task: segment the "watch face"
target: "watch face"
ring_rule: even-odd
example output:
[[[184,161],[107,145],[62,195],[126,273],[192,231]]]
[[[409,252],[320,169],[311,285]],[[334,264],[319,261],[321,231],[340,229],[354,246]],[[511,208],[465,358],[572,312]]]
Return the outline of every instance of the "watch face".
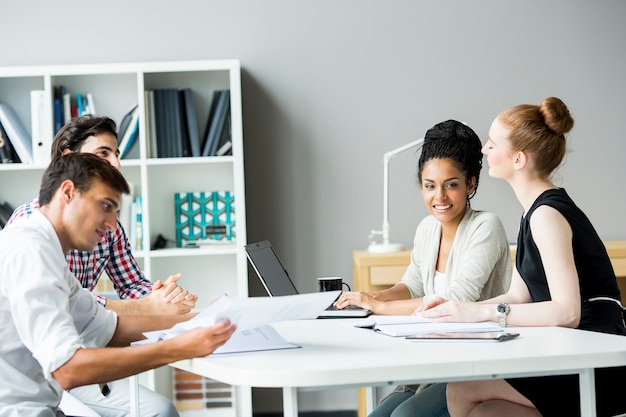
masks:
[[[508,305],[506,304],[499,304],[497,307],[497,311],[500,313],[504,313],[504,314],[508,313]]]

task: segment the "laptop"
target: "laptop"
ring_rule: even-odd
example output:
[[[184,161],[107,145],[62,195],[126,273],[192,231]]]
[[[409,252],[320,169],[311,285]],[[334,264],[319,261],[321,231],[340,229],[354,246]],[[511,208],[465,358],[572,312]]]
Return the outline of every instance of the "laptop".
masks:
[[[266,240],[261,242],[250,244],[244,246],[248,260],[252,266],[263,285],[269,296],[276,296],[295,295],[299,294],[288,273],[280,261],[275,251],[270,242]],[[318,318],[361,318],[369,316],[371,311],[354,305],[344,309],[337,309],[331,304],[327,309],[318,316]]]

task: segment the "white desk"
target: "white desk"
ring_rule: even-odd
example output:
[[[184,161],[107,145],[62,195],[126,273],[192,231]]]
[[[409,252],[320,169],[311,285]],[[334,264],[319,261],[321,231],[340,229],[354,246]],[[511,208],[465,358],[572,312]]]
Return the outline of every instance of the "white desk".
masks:
[[[283,350],[216,356],[177,362],[173,366],[236,386],[269,387],[283,387],[285,416],[297,416],[297,388],[318,389],[389,385],[424,382],[437,382],[564,374],[580,374],[582,415],[595,417],[595,386],[593,367],[626,366],[626,337],[561,328],[526,328],[510,329],[522,333],[518,339],[501,343],[413,342],[377,334],[370,330],[352,327],[358,320],[312,320],[275,323],[274,327],[290,342],[302,345],[302,349]]]

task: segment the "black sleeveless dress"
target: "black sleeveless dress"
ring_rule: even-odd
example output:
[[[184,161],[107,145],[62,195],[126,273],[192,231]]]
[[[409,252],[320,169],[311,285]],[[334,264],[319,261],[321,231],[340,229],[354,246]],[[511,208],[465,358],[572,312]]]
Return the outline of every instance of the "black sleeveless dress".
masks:
[[[572,242],[575,262],[578,274],[582,303],[580,329],[623,335],[626,335],[621,306],[612,301],[587,301],[596,297],[608,297],[620,301],[620,294],[614,271],[604,245],[587,217],[575,204],[563,189],[554,189],[543,192],[536,200],[521,221],[517,242],[516,267],[529,290],[533,302],[552,300],[541,259],[530,229],[530,218],[535,209],[542,205],[550,206],[557,210],[566,218],[573,232]],[[578,375],[510,379],[506,381],[531,401],[541,413],[543,417],[558,416],[580,416],[580,403]],[[596,369],[595,373],[597,413],[598,417],[615,415],[626,412],[626,397],[620,382],[626,379],[626,367]]]

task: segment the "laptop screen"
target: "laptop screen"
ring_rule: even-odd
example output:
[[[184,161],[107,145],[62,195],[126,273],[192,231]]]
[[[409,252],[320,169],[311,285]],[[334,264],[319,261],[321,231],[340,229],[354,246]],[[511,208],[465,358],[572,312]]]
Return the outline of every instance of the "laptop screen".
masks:
[[[273,296],[296,295],[298,292],[290,278],[285,268],[284,268],[269,241],[264,241],[256,243],[250,244],[244,247],[248,258],[255,271],[259,277],[269,295]]]

